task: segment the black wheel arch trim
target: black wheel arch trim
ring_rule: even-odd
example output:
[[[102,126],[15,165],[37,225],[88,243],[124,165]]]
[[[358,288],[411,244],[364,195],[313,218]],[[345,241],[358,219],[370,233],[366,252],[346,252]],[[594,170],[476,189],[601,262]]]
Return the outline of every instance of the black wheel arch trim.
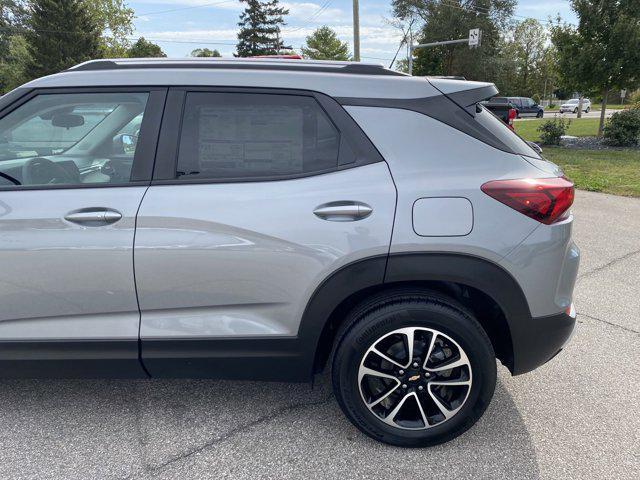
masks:
[[[571,332],[573,325],[567,334],[567,326],[557,326],[553,319],[559,316],[533,318],[523,291],[510,273],[496,263],[480,257],[466,254],[439,252],[421,253],[401,253],[365,258],[344,266],[325,279],[316,290],[308,303],[299,327],[298,336],[302,357],[314,363],[310,367],[315,371],[319,370],[317,352],[323,348],[323,332],[335,309],[352,296],[369,288],[411,282],[440,281],[460,284],[477,289],[494,300],[502,310],[509,328],[513,352],[512,363],[506,365],[514,375],[527,372],[546,362],[559,351]]]

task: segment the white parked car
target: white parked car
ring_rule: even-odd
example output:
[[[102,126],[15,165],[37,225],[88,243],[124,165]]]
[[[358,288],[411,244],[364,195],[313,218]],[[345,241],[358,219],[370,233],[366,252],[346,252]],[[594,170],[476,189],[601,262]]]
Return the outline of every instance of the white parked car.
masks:
[[[577,113],[579,106],[579,99],[571,99],[564,103],[560,107],[560,113],[570,112],[573,113]],[[587,113],[591,111],[591,104],[590,100],[585,98],[582,104],[582,110]]]

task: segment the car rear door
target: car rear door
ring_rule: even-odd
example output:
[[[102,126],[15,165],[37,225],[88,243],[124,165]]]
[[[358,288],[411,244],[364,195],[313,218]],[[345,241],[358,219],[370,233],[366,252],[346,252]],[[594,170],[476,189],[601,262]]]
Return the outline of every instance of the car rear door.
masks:
[[[300,320],[311,296],[324,279],[344,265],[366,257],[387,256],[397,195],[388,167],[360,129],[335,100],[317,93],[271,89],[179,88],[170,90],[153,181],[138,213],[135,249],[135,273],[141,312],[141,347],[143,362],[152,376],[201,376],[293,379],[302,377],[314,352],[301,352],[297,339]]]
[[[82,88],[78,89],[45,89],[33,92],[0,112],[0,296],[0,376],[144,376],[138,353],[139,311],[136,298],[133,267],[133,246],[136,213],[150,181],[166,89],[123,89]],[[138,125],[126,150],[118,141],[122,131],[132,124]]]

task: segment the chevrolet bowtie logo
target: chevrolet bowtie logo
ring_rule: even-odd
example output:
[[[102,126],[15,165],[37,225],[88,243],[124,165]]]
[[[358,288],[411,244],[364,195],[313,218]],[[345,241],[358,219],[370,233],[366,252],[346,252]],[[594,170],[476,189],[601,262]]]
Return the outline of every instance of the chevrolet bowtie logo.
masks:
[[[415,375],[411,377],[408,380],[411,382],[418,380],[420,377],[420,375]]]

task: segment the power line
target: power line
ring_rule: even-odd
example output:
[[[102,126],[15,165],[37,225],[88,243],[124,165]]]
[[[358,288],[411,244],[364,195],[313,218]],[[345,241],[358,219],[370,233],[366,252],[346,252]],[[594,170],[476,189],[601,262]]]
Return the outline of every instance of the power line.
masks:
[[[310,23],[325,11],[331,6],[333,0],[326,0],[324,4],[321,5],[319,9],[306,20],[301,21],[304,23]],[[301,30],[302,29],[306,27],[303,25],[290,30],[289,29],[289,33],[290,33]]]
[[[146,13],[142,13],[136,16],[136,18],[144,17],[146,16],[157,15],[182,11],[195,9],[207,7],[211,7],[231,3],[236,3],[232,0],[227,0],[220,2],[216,2],[198,5],[193,6],[183,7],[151,12]]]

